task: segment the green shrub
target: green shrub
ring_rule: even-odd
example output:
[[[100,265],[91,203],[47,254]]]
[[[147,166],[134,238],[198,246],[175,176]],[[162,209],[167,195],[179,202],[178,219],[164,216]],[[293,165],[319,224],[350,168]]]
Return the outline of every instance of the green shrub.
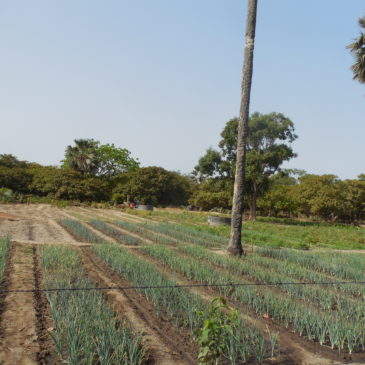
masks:
[[[192,181],[187,177],[183,176],[176,172],[168,171],[160,167],[147,167],[132,171],[120,176],[119,182],[113,190],[112,200],[121,204],[129,194],[134,201],[138,200],[143,204],[148,204],[166,206],[170,205],[179,206],[186,204],[190,195]]]
[[[30,189],[31,193],[42,196],[47,196],[52,198],[64,200],[97,201],[108,200],[109,194],[109,187],[107,182],[97,178],[86,177],[80,173],[69,169],[61,169],[53,167],[43,167],[41,168],[33,169],[33,180]]]
[[[232,203],[232,198],[230,194],[226,191],[216,192],[203,191],[199,191],[193,195],[193,197],[189,201],[189,203],[204,210],[210,210],[216,208],[227,208],[231,207]]]
[[[14,193],[11,189],[5,188],[0,188],[0,202],[9,203],[15,202],[16,198],[16,193]]]
[[[7,188],[19,192],[24,193],[28,192],[32,179],[29,169],[23,168],[12,168],[0,166],[0,187]]]

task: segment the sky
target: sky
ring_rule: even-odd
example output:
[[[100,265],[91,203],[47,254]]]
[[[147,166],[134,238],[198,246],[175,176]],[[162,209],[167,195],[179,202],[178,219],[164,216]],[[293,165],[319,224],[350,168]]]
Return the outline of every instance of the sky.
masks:
[[[78,138],[91,138],[131,150],[132,157],[138,157],[142,166],[159,166],[184,173],[190,173],[208,147],[217,147],[222,129],[228,120],[238,115],[239,108],[247,0],[31,0],[0,1],[0,153],[12,153],[20,159],[55,166],[63,159],[65,148]],[[293,121],[298,138],[292,146],[298,157],[285,164],[285,168],[299,168],[315,174],[332,173],[343,179],[354,178],[365,171],[365,86],[353,80],[350,68],[353,60],[346,47],[359,34],[358,17],[365,15],[365,0],[259,0],[250,113],[281,112]]]

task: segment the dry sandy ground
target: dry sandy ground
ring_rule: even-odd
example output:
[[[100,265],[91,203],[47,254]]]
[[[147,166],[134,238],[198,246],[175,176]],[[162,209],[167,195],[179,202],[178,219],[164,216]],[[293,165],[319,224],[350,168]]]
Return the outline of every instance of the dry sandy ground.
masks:
[[[72,243],[76,241],[68,233],[57,224],[57,220],[65,217],[62,209],[44,204],[35,205],[13,204],[0,204],[0,236],[9,236],[12,240],[22,242],[28,242],[30,241],[35,243],[39,242],[48,243]]]
[[[9,365],[19,364],[30,365],[37,365],[36,356],[40,349],[37,340],[37,336],[35,324],[36,320],[33,300],[33,293],[10,293],[5,297],[4,304],[4,311],[1,317],[0,360],[0,364]],[[33,267],[33,263],[31,251],[32,247],[16,245],[14,249],[12,265],[12,269],[9,276],[9,288],[14,290],[19,289],[24,289],[28,290],[34,288]]]
[[[104,209],[82,208],[77,207],[59,208],[54,206],[43,204],[0,204],[0,237],[8,236],[14,241],[22,243],[37,244],[50,244],[54,243],[61,244],[70,244],[80,246],[90,245],[88,243],[76,242],[74,238],[62,227],[56,222],[63,218],[68,218],[75,219],[75,215],[85,214],[92,215],[100,215],[106,218],[121,218],[126,216],[133,221],[142,221],[119,211]]]

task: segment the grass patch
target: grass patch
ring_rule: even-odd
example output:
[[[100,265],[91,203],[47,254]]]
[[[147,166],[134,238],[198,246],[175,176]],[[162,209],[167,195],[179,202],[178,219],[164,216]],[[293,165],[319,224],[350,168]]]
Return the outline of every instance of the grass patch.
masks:
[[[283,247],[300,249],[319,248],[344,249],[365,249],[365,229],[343,224],[333,224],[326,222],[305,222],[297,220],[265,217],[259,217],[257,222],[244,222],[243,227],[243,240],[244,244],[270,247]],[[128,213],[146,217],[162,223],[169,223],[173,222],[178,224],[193,232],[203,232],[222,237],[227,243],[229,238],[230,226],[208,226],[207,219],[209,213],[203,212],[192,212],[181,210],[161,210],[146,212],[135,210],[128,210]]]

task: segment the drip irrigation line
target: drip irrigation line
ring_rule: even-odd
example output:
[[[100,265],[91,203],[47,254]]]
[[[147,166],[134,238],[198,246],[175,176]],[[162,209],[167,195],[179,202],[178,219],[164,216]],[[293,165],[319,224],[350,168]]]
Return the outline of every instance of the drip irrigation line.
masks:
[[[235,283],[213,284],[194,284],[174,285],[142,286],[124,286],[120,287],[116,286],[108,287],[96,287],[62,288],[31,289],[13,289],[15,290],[0,289],[0,293],[27,293],[46,292],[69,291],[80,291],[103,290],[139,290],[162,289],[177,289],[184,288],[207,287],[230,287],[265,286],[271,286],[302,285],[340,285],[357,284],[364,285],[365,281],[354,281],[348,282],[341,281],[343,282],[289,282],[267,283]]]

